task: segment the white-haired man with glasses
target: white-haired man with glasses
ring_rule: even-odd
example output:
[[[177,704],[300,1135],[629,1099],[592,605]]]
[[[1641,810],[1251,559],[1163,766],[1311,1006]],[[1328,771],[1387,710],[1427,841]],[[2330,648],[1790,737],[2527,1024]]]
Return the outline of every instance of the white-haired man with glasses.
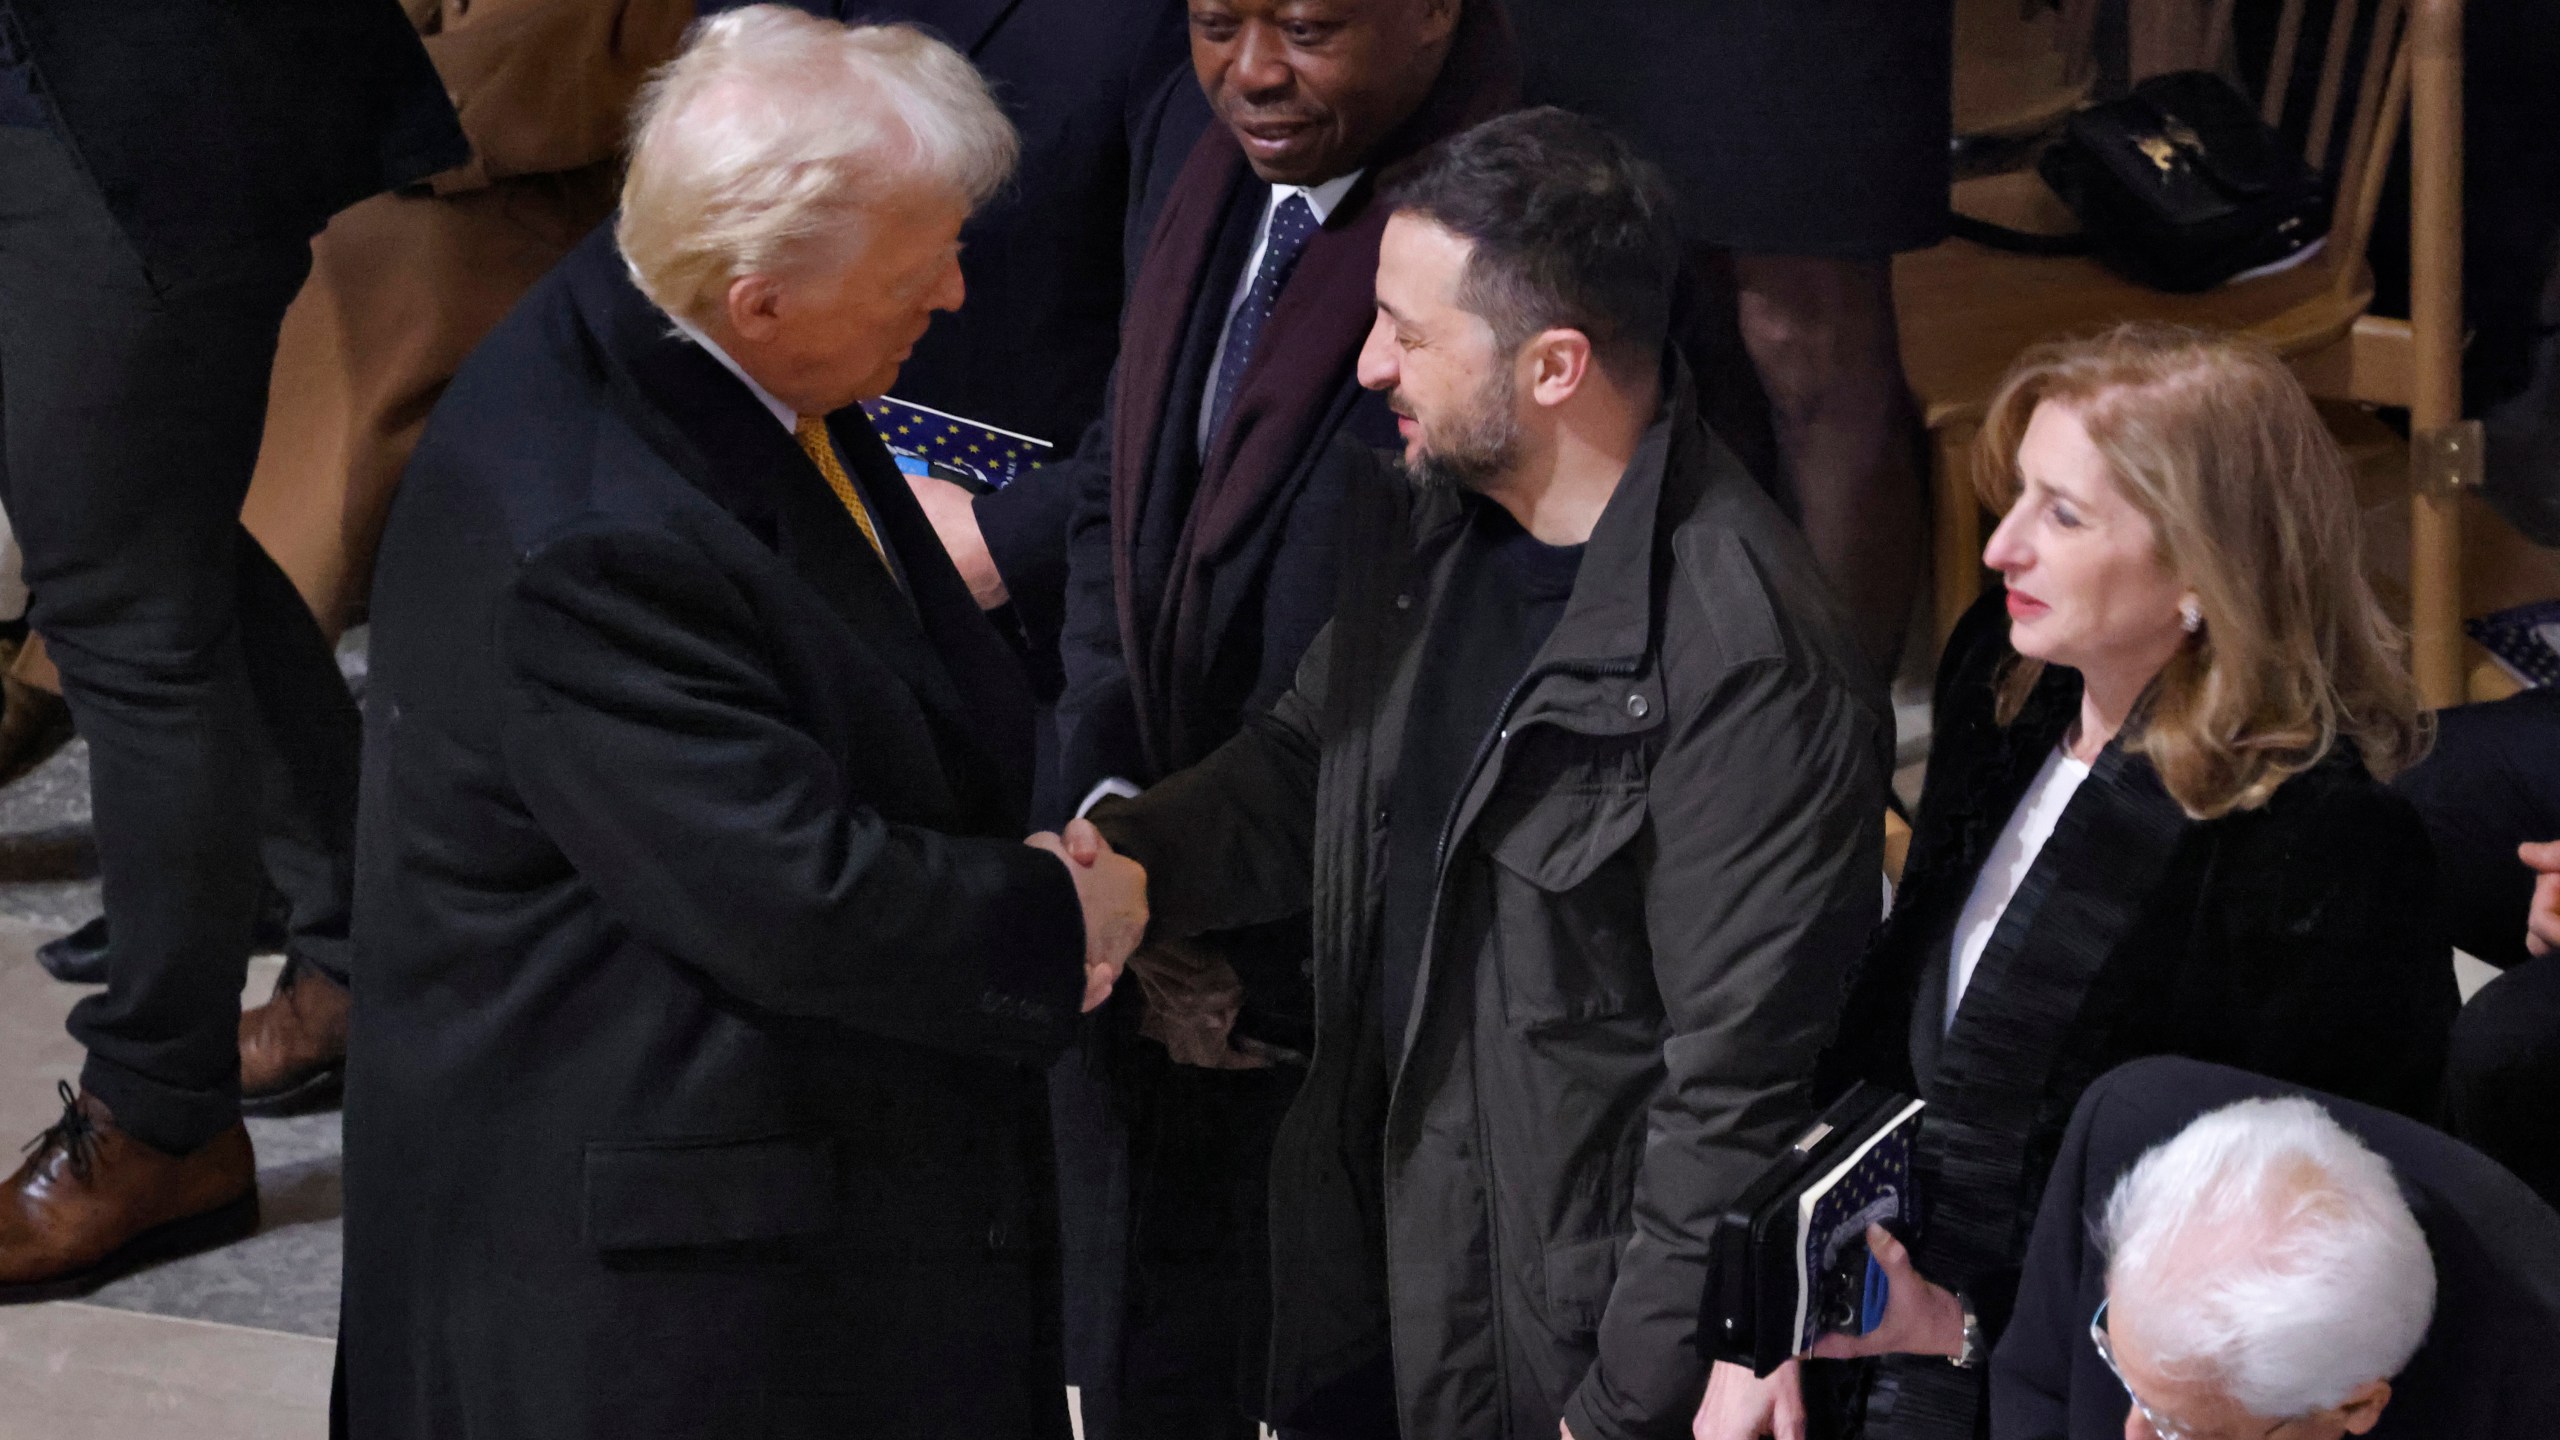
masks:
[[[2560,1219],[2515,1178],[2448,1137],[2401,1117],[2201,1062],[2160,1058],[2122,1067],[2088,1090],[2072,1123],[2031,1243],[2016,1313],[1993,1360],[1993,1440],[2340,1440],[2344,1437],[2519,1437],[2551,1435],[2560,1397]]]

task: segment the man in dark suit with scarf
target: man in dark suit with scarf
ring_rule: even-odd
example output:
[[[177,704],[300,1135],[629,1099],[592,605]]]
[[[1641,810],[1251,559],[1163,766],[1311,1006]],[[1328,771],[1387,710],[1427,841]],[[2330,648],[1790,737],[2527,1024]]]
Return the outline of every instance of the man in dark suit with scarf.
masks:
[[[0,494],[25,556],[33,626],[51,641],[71,712],[88,743],[99,862],[116,944],[106,991],[77,1005],[68,1026],[87,1051],[79,1089],[0,1193],[0,1301],[76,1293],[150,1257],[221,1242],[256,1226],[255,1159],[241,1117],[244,1039],[237,1006],[261,892],[259,816],[270,818],[268,864],[295,902],[289,949],[313,977],[301,998],[342,1015],[359,723],[327,646],[293,585],[238,520],[256,459],[279,322],[310,265],[309,239],[334,211],[467,158],[451,107],[405,15],[387,0],[157,0],[144,6],[71,0],[0,0]],[[298,1056],[313,1073],[335,1068],[333,1035]]]
[[[1065,1440],[1043,1068],[1107,989],[1142,917],[1129,875],[1100,887],[1023,843],[1031,710],[1016,658],[974,603],[856,402],[886,392],[933,312],[961,302],[960,227],[1012,168],[1015,136],[965,58],[907,28],[843,26],[767,5],[709,20],[644,95],[619,219],[563,262],[460,369],[403,480],[379,560],[356,915],[367,959],[348,1079],[343,1387],[349,1433],[375,1440],[482,1434],[589,1440],[729,1436]]]
[[[1499,7],[1466,0],[1197,0],[1190,6],[1193,71],[1165,90],[1138,139],[1132,233],[1148,237],[1130,286],[1105,419],[1042,483],[1078,485],[1084,498],[1069,556],[1059,733],[1064,799],[1071,804],[1108,779],[1142,786],[1200,759],[1287,688],[1303,650],[1331,613],[1341,479],[1316,464],[1335,433],[1394,444],[1393,416],[1356,382],[1356,358],[1373,318],[1373,279],[1387,211],[1373,199],[1379,173],[1436,141],[1516,104],[1516,60]],[[1148,994],[1206,997],[1206,1016],[1133,1018],[1141,986],[1127,985],[1095,1042],[1114,1095],[1106,1103],[1088,1072],[1058,1076],[1065,1189],[1086,1222],[1075,1244],[1093,1264],[1070,1269],[1071,1331],[1088,1341],[1079,1366],[1089,1435],[1247,1436],[1265,1310],[1261,1187],[1272,1131],[1297,1082],[1290,1053],[1308,1045],[1307,931],[1302,917],[1149,959]],[[1034,492],[1009,490],[976,505],[995,563],[1008,578],[1032,571],[1043,536],[1010,523]],[[1252,1058],[1230,1047],[1226,1022],[1263,1044]],[[1125,1240],[1130,1262],[1124,1290],[1114,1254]],[[1142,1024],[1178,1053],[1127,1033]]]

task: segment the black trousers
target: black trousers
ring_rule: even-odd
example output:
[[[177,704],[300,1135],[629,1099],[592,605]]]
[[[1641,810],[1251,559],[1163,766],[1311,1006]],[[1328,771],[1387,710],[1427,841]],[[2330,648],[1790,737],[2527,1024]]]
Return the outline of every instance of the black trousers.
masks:
[[[1060,1206],[1065,1236],[1070,1378],[1078,1385],[1087,1440],[1254,1440],[1261,1403],[1270,1301],[1267,1180],[1272,1142],[1302,1075],[1295,1068],[1219,1071],[1173,1064],[1158,1044],[1131,1034],[1088,1037],[1112,1050],[1109,1078],[1086,1069],[1087,1054],[1072,1050],[1051,1075],[1052,1112],[1060,1151]]]
[[[90,1054],[81,1080],[136,1138],[175,1154],[195,1149],[238,1119],[238,999],[265,866],[293,903],[291,953],[343,977],[360,721],[319,629],[295,589],[237,519],[257,457],[278,324],[310,264],[306,236],[247,237],[195,263],[183,281],[148,273],[71,152],[50,130],[0,126],[0,493],[22,549],[32,594],[30,622],[49,642],[77,728],[90,747],[94,822],[112,940],[110,986],[75,1007],[68,1026]]]

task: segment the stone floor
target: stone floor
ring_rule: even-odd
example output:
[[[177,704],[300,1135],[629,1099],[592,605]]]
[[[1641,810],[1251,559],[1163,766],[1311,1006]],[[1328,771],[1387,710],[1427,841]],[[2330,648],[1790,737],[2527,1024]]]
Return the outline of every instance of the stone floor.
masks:
[[[282,1440],[325,1436],[340,1250],[337,1116],[333,1113],[250,1124],[259,1160],[263,1220],[257,1234],[235,1245],[125,1277],[84,1301],[0,1308],[0,1440],[42,1436],[49,1440]],[[34,963],[33,948],[85,916],[57,897],[21,896],[0,885],[0,1137],[11,1150],[57,1118],[56,1079],[76,1080],[81,1056],[61,1025],[72,1004],[90,988],[61,985]],[[271,987],[279,962],[271,957],[253,963],[243,1000],[254,1003]],[[50,920],[26,918],[39,904],[65,907]]]

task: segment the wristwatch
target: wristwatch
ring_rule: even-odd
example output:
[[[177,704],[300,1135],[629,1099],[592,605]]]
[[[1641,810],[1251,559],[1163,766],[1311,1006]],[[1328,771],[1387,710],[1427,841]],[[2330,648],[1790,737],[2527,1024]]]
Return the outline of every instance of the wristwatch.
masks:
[[[1987,1346],[1983,1330],[1970,1297],[1958,1290],[1956,1297],[1962,1314],[1962,1346],[1959,1353],[1950,1357],[1950,1363],[1960,1369],[1974,1369],[1982,1362]]]

